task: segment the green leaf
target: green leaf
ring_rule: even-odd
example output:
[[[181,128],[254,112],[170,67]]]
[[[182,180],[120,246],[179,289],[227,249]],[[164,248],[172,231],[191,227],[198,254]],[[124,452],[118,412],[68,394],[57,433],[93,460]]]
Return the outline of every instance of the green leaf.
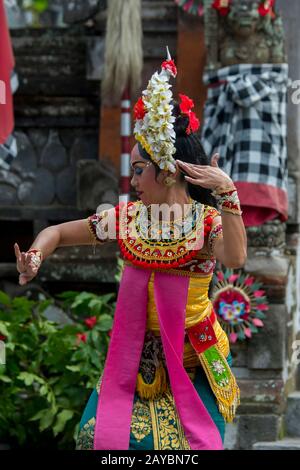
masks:
[[[0,332],[1,334],[6,336],[7,337],[9,336],[9,332],[6,325],[9,323],[0,321]]]
[[[103,306],[102,305],[102,303],[103,303],[100,298],[94,298],[90,300],[88,304],[89,308],[93,309],[94,308],[99,305]]]
[[[41,301],[38,306],[38,311],[39,313],[43,313],[47,308],[49,306],[54,304],[54,300],[52,299],[46,299],[42,301]]]
[[[255,313],[255,317],[256,317],[260,319],[265,319],[266,317],[264,313],[258,310],[256,310]]]
[[[226,281],[229,277],[229,276],[233,274],[233,270],[230,268],[226,268],[225,272],[223,272],[225,280],[226,278]]]
[[[65,291],[65,292],[58,294],[57,297],[63,299],[73,299],[78,295],[78,291]]]
[[[48,0],[34,0],[34,10],[39,13],[41,13],[45,11],[48,7]]]
[[[6,292],[0,291],[0,304],[1,304],[8,307],[9,306],[11,305],[11,301],[10,297],[5,293]]]
[[[39,429],[41,432],[49,428],[52,424],[54,420],[55,416],[51,410],[52,409],[48,409],[44,414],[40,421]]]
[[[0,381],[7,383],[11,383],[12,381],[12,379],[5,375],[0,375]]]
[[[108,293],[110,294],[106,294],[101,296],[102,302],[106,304],[110,302],[114,297],[115,299],[115,293]]]
[[[98,319],[97,328],[101,331],[109,331],[112,327],[113,321],[113,319],[110,315],[106,314],[102,314],[104,315],[100,315]]]
[[[68,421],[73,417],[74,413],[74,411],[70,410],[62,410],[57,416],[55,424],[53,430],[54,436],[56,436],[61,432],[62,432],[65,427],[67,421]]]
[[[26,372],[21,372],[18,376],[17,378],[21,380],[28,386],[32,385],[34,381],[35,381],[42,384],[44,383],[44,380],[35,374],[30,373]]]
[[[253,291],[256,290],[260,290],[261,286],[262,288],[262,283],[256,282],[257,283],[253,283],[251,287]]]
[[[246,337],[243,331],[241,329],[240,332],[239,330],[237,334],[238,338],[238,339],[243,340],[246,338]]]
[[[41,386],[39,391],[41,396],[43,396],[47,394],[48,393],[48,389],[47,385],[43,385]]]
[[[46,412],[47,414],[49,410],[50,409],[44,409],[39,411],[34,415],[34,416],[29,419],[29,421],[36,421],[42,419]]]
[[[74,309],[83,303],[87,301],[89,301],[93,298],[95,298],[95,294],[93,294],[86,292],[81,292],[75,299],[71,306],[72,309]]]
[[[250,323],[249,328],[250,326],[250,330],[254,333],[257,333],[258,331],[257,327],[254,325]]]
[[[76,365],[72,366],[73,365],[69,366],[66,366],[66,369],[71,371],[72,372],[76,372],[80,371],[81,367],[80,369],[80,366]]]

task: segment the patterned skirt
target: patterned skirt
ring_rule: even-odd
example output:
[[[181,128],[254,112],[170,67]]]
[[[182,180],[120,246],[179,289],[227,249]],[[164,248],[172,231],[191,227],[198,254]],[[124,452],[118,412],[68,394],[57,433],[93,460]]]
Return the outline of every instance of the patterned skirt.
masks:
[[[142,399],[137,392],[135,393],[131,427],[129,450],[186,450],[190,449],[189,445],[185,437],[184,433],[176,408],[170,387],[157,399]],[[219,410],[215,396],[212,391],[202,366],[200,365],[186,370],[190,377],[197,392],[211,416],[220,433],[222,440],[224,440],[225,428],[225,421]],[[86,406],[81,421],[76,446],[76,450],[93,450],[93,445],[95,421],[98,398],[98,392],[96,387],[92,393]],[[232,360],[230,352],[226,359],[230,367]]]

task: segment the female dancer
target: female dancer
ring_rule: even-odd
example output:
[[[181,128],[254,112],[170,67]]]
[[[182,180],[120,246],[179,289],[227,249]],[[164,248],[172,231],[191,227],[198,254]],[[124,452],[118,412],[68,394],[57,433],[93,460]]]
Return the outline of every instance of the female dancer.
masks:
[[[153,75],[135,107],[135,135],[137,142],[131,153],[132,184],[139,199],[92,215],[84,220],[79,220],[48,227],[39,234],[28,251],[21,253],[17,243],[15,247],[20,285],[29,282],[36,275],[43,260],[61,246],[101,244],[117,238],[124,263],[110,344],[104,370],[84,410],[77,442],[77,449],[183,449],[214,450],[223,448],[225,422],[233,420],[239,401],[239,389],[231,369],[231,359],[228,339],[218,321],[208,294],[216,260],[231,268],[241,267],[246,261],[247,241],[237,192],[233,180],[217,166],[218,155],[213,156],[210,164],[203,150],[198,133],[199,122],[192,110],[193,103],[187,96],[181,95],[179,104],[174,103],[169,80],[177,75],[174,62],[169,58],[163,63],[161,72]]]

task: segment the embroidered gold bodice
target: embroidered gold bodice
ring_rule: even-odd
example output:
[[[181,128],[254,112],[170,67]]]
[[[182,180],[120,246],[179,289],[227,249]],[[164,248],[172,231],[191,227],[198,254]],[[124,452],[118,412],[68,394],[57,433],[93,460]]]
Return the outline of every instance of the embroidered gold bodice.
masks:
[[[222,236],[222,226],[219,218],[215,220],[220,214],[215,208],[193,201],[188,222],[182,222],[186,229],[183,236],[180,236],[180,223],[176,227],[172,226],[169,235],[176,234],[176,239],[155,238],[152,231],[153,227],[149,226],[142,203],[138,202],[115,208],[115,223],[116,233],[122,257],[125,263],[144,269],[151,269],[151,275],[148,284],[147,325],[136,384],[136,391],[141,399],[154,400],[164,396],[170,390],[170,386],[160,332],[159,320],[154,298],[154,281],[157,270],[177,275],[187,276],[189,281],[185,313],[185,330],[183,366],[191,377],[196,373],[196,369],[201,364],[217,400],[220,412],[228,422],[232,421],[239,402],[239,390],[234,376],[226,360],[230,351],[228,337],[219,323],[209,296],[209,289],[216,262],[214,255],[214,242]],[[88,226],[95,243],[101,243],[110,239],[105,235],[105,213],[91,215],[87,220]],[[163,232],[159,224],[155,228],[156,235]]]
[[[149,228],[141,216],[145,207],[140,201],[128,204],[125,208],[116,207],[116,232],[121,250],[125,263],[153,269],[148,286],[147,330],[159,337],[160,332],[157,312],[154,299],[153,282],[155,271],[162,271],[190,277],[187,302],[185,327],[189,328],[210,315],[212,311],[212,304],[208,295],[209,288],[216,262],[212,252],[215,240],[222,235],[222,228],[219,223],[215,224],[214,219],[221,214],[214,208],[194,201],[193,207],[195,215],[191,220],[190,225],[185,232],[185,237],[177,237],[175,241],[154,241],[148,239],[145,232]],[[96,243],[103,243],[101,236],[104,232],[104,217],[108,214],[106,212],[95,214],[87,219],[89,229]],[[222,351],[226,357],[229,352],[229,343],[226,335],[216,319],[213,326]],[[186,340],[184,359],[190,366],[197,364],[197,357],[190,343]],[[188,250],[186,241],[194,242],[197,235],[200,241],[201,249]],[[112,241],[106,237],[105,241]],[[119,237],[122,232],[122,239]]]

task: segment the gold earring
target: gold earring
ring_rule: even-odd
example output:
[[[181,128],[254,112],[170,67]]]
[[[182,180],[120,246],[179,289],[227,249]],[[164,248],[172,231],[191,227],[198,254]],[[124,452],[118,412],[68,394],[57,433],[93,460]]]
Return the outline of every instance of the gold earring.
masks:
[[[168,187],[170,187],[177,182],[176,181],[175,179],[170,177],[166,177],[164,181],[164,184]]]

